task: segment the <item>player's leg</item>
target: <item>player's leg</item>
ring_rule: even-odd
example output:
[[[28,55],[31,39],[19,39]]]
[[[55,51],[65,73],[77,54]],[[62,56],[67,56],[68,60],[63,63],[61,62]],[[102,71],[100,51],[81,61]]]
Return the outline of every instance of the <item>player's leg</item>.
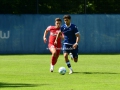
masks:
[[[60,50],[56,50],[56,61],[55,59],[56,62],[54,63],[57,63],[58,58],[60,54]]]
[[[56,50],[56,62],[58,58],[59,57],[61,49],[61,44],[58,44]]]
[[[78,62],[78,46],[77,48],[72,50],[71,53],[72,53],[74,62]]]
[[[73,54],[71,52],[69,53],[71,60],[73,60]]]
[[[63,48],[64,58],[68,68],[69,68],[70,71],[69,74],[72,74],[73,72],[70,62],[68,58],[68,56],[70,52],[69,47],[70,49],[70,46],[65,44],[64,43]]]
[[[50,71],[53,72],[54,68],[54,64],[55,65],[57,61],[56,56],[57,55],[56,48],[54,45],[49,45],[49,49],[52,54],[51,59]]]
[[[60,51],[62,50],[56,50],[57,54],[56,52],[56,63],[60,54]]]

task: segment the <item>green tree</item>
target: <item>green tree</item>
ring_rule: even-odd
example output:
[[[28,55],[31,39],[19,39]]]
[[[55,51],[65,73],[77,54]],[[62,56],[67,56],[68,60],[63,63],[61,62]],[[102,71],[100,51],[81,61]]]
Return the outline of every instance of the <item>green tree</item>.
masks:
[[[102,14],[120,14],[120,8],[119,10],[120,6],[119,3],[120,5],[120,1],[118,0],[87,0],[87,13],[91,13]]]
[[[0,14],[38,14],[36,13],[41,14],[82,14],[86,13],[87,14],[119,14],[120,12],[120,4],[119,6],[120,1],[118,0],[60,0],[62,1],[54,0],[0,0]]]
[[[40,0],[39,3],[39,13],[43,13],[47,14],[48,13],[52,14],[52,13],[56,14],[71,13],[72,14],[83,13],[84,9],[83,8],[84,3],[83,5],[84,1],[83,3],[84,0],[66,0],[62,1],[54,0],[50,0],[49,2],[44,0]]]

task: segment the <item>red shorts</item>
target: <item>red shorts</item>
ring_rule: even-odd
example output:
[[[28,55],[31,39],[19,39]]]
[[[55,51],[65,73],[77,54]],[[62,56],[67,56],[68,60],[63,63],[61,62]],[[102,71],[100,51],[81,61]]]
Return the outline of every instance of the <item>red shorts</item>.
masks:
[[[49,51],[51,48],[56,48],[57,54],[60,54],[61,48],[61,44],[58,45],[48,44]]]

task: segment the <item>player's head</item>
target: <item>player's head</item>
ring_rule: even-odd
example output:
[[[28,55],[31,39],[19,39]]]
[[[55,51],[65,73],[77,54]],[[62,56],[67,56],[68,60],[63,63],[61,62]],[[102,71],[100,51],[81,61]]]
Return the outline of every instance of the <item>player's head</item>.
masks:
[[[62,20],[60,18],[56,18],[55,21],[55,25],[58,29],[61,25]]]
[[[64,15],[63,17],[65,24],[69,25],[71,21],[71,16],[69,15]]]

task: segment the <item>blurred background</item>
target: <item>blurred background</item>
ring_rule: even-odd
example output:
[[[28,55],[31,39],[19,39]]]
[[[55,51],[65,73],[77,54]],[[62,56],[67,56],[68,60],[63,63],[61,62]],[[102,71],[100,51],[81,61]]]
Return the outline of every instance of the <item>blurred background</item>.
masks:
[[[50,25],[54,25],[54,19],[59,16],[62,20],[63,15],[66,14],[70,14],[72,17],[72,23],[76,24],[81,35],[81,40],[79,44],[79,53],[120,53],[120,5],[120,1],[118,0],[63,0],[60,1],[56,0],[0,0],[0,54],[28,54],[32,53],[33,54],[46,54],[50,53],[48,49],[47,48],[47,44],[44,44],[43,39],[43,34],[45,29]],[[63,21],[62,24],[64,23]]]
[[[0,0],[0,13],[3,14],[119,14],[120,12],[120,0],[63,0],[65,1],[61,0]]]

